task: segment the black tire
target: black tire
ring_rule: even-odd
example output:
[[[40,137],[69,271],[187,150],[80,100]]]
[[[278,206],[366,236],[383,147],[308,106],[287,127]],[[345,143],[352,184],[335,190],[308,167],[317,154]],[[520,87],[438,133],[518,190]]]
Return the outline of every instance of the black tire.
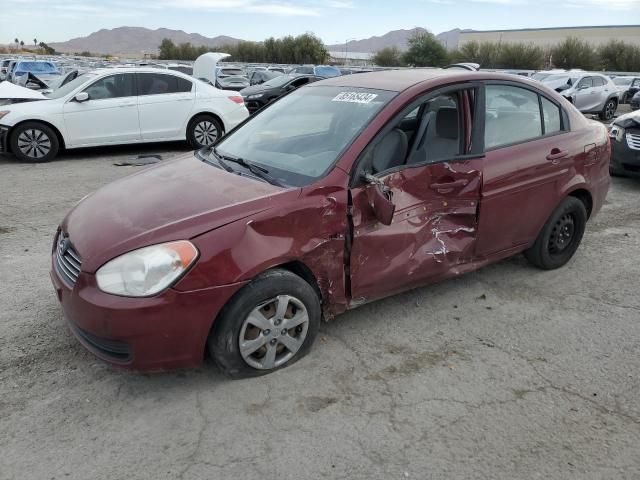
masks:
[[[618,104],[616,99],[611,98],[607,100],[603,109],[599,114],[599,118],[604,121],[610,120],[614,118],[617,108]]]
[[[14,128],[10,137],[10,149],[17,159],[24,162],[35,163],[49,162],[55,158],[59,150],[59,141],[55,132],[48,125],[35,121],[30,121],[21,124]]]
[[[207,342],[210,355],[223,373],[232,378],[243,378],[263,375],[292,364],[307,354],[316,337],[321,319],[321,310],[320,301],[313,287],[300,277],[286,270],[274,269],[261,274],[235,294],[223,309],[215,322]],[[276,313],[269,319],[271,331],[250,326],[248,317],[263,304],[263,309],[277,308],[280,298],[286,298],[301,302],[305,307],[308,320],[304,337],[300,326],[285,334],[286,328],[282,330]],[[246,343],[252,340],[264,339],[261,347],[251,354],[245,353],[249,360],[244,359],[240,346],[241,333]],[[269,348],[282,349],[273,358],[278,362],[284,362],[271,368],[261,367],[248,364],[262,362],[267,363],[267,352]],[[292,334],[302,345],[292,354],[279,339]],[[248,338],[249,328],[254,329]],[[270,338],[274,335],[278,335],[278,339]],[[305,312],[301,310],[303,317]]]
[[[524,254],[528,261],[538,268],[549,270],[561,267],[567,263],[575,253],[581,242],[586,227],[587,213],[585,206],[578,198],[569,196],[563,200],[553,212],[545,224],[532,247],[525,251]]]
[[[213,115],[203,114],[195,117],[190,121],[187,128],[186,137],[189,144],[196,150],[205,147],[211,146],[225,134],[222,126],[220,123]]]

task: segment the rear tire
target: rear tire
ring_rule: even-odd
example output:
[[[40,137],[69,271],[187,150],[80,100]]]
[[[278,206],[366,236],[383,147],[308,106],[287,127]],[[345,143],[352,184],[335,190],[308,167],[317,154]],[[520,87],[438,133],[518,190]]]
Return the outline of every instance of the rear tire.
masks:
[[[42,123],[33,121],[23,123],[14,128],[9,141],[11,150],[17,159],[24,162],[35,163],[49,162],[55,158],[59,150],[59,142],[56,133],[49,127]]]
[[[188,124],[186,136],[189,143],[195,150],[214,145],[223,135],[224,133],[223,129],[219,121],[211,115],[203,114],[195,116]]]
[[[614,99],[609,99],[605,104],[602,111],[598,114],[600,119],[606,121],[613,119],[617,108],[617,101]]]
[[[214,324],[207,343],[210,355],[223,373],[233,378],[243,378],[263,375],[292,364],[308,353],[318,332],[321,318],[321,310],[320,301],[313,287],[300,277],[286,270],[274,269],[261,274],[238,292],[234,296],[223,309]]]
[[[539,268],[547,270],[555,269],[563,266],[572,258],[580,244],[586,227],[587,213],[585,206],[578,198],[569,196],[564,199],[553,212],[545,224],[532,247],[525,251],[524,255],[530,263]]]

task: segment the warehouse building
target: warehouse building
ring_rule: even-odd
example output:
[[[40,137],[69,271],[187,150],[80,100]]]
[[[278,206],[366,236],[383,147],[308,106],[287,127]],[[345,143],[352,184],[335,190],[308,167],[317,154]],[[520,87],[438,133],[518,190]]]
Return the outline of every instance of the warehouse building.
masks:
[[[569,37],[575,37],[589,42],[595,47],[606,43],[613,39],[640,46],[640,25],[625,25],[623,26],[597,26],[575,27],[541,28],[521,29],[515,30],[461,31],[459,36],[458,47],[473,41],[482,42],[528,43],[543,47],[560,43]]]

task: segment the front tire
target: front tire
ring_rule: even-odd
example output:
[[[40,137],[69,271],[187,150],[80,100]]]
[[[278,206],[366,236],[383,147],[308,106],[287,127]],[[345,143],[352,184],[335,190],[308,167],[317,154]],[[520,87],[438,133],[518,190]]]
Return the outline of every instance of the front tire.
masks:
[[[614,116],[617,109],[617,101],[614,99],[608,99],[599,115],[600,119],[605,121],[613,119]]]
[[[215,144],[219,138],[223,136],[223,129],[219,121],[214,116],[203,114],[205,115],[198,115],[191,120],[187,128],[187,140],[192,147],[197,150],[198,149],[211,146]]]
[[[580,245],[586,227],[587,213],[585,206],[578,198],[569,196],[563,200],[553,212],[545,224],[532,247],[525,251],[524,254],[528,261],[538,268],[549,270],[564,266],[572,257]]]
[[[11,150],[18,160],[25,162],[36,163],[48,162],[54,159],[59,150],[59,143],[57,135],[51,128],[44,124],[39,122],[26,122],[17,126],[13,131],[10,138],[10,144]]]
[[[241,378],[263,375],[292,364],[308,353],[319,329],[321,314],[320,300],[313,287],[300,277],[288,271],[278,269],[268,271],[256,278],[238,292],[223,309],[215,323],[208,340],[208,350],[218,367],[227,375],[233,378]]]

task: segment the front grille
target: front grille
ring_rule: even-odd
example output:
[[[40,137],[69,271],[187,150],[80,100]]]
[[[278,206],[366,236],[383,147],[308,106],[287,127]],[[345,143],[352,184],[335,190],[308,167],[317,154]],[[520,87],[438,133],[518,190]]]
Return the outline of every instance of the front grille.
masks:
[[[132,351],[130,346],[124,342],[102,338],[92,334],[80,328],[71,322],[69,322],[70,327],[75,335],[86,343],[90,350],[94,350],[98,354],[118,362],[126,362],[130,360],[132,356]]]
[[[640,150],[640,134],[635,134],[627,133],[626,135],[627,143],[630,149],[636,150]]]
[[[68,237],[61,232],[56,242],[56,248],[55,261],[56,269],[60,277],[72,286],[74,286],[77,280],[81,270],[81,260],[79,255],[73,248]]]

